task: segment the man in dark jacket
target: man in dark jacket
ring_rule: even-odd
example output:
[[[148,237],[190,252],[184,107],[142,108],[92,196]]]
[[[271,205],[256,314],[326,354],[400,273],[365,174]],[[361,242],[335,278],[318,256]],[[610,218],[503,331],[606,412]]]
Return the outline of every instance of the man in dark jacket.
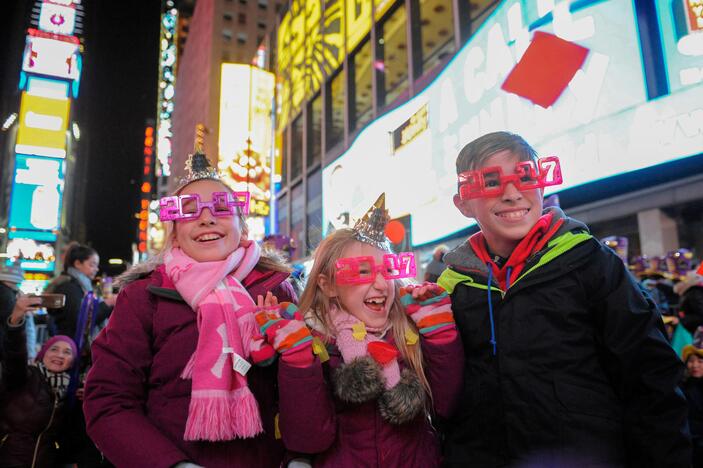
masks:
[[[557,207],[542,211],[542,187],[558,183],[558,163],[536,160],[535,152],[520,136],[498,131],[469,143],[456,158],[460,184],[454,203],[465,216],[475,218],[482,229],[444,257],[448,266],[438,283],[450,292],[457,325],[465,348],[465,386],[461,406],[446,428],[445,461],[448,466],[689,466],[691,458],[690,443],[686,425],[686,403],[677,386],[684,368],[665,339],[663,325],[655,304],[646,298],[617,255],[591,236],[586,226],[565,216]]]

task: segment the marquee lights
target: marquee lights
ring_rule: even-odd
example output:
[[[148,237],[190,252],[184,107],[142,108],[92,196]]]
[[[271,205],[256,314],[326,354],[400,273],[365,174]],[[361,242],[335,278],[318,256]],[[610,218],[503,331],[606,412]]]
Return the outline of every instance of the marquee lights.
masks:
[[[159,72],[160,77],[157,114],[156,147],[157,162],[156,169],[156,176],[169,176],[171,172],[172,152],[172,118],[175,89],[176,27],[178,19],[178,11],[167,4],[167,9],[163,12],[161,22],[161,30]]]

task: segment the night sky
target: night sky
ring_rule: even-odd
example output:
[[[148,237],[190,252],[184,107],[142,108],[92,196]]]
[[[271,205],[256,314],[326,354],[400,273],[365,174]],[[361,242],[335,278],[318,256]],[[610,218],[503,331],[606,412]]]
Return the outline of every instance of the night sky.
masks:
[[[87,169],[85,213],[85,240],[99,252],[103,266],[109,257],[131,258],[131,246],[137,235],[137,221],[133,216],[139,209],[139,193],[143,163],[143,142],[146,119],[155,118],[158,80],[158,55],[160,0],[126,0],[122,1],[84,0],[85,15],[84,23],[85,50],[81,90],[74,116],[82,131],[78,157],[87,159]]]

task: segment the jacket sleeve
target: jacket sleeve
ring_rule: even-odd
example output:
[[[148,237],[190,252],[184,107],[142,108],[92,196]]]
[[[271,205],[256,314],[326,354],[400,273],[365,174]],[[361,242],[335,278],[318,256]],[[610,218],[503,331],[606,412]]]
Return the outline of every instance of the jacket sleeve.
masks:
[[[305,368],[294,367],[287,364],[284,360],[279,360],[278,380],[279,384],[279,425],[284,444],[288,450],[309,454],[324,452],[333,444],[336,437],[336,417],[334,404],[330,390],[327,385],[319,359],[315,359],[312,365]]]
[[[28,355],[26,343],[25,324],[24,320],[18,325],[10,325],[6,320],[3,325],[6,331],[6,336],[2,343],[4,348],[4,359],[2,363],[2,377],[0,381],[9,389],[16,389],[21,387],[27,382],[27,369]]]
[[[100,301],[97,312],[96,317],[95,323],[100,324],[104,322],[108,318],[109,318],[114,308],[101,301]]]
[[[12,313],[16,302],[16,293],[9,288],[4,286],[5,285],[0,285],[0,328],[6,328],[8,319]],[[0,330],[0,338],[2,335],[4,330]]]
[[[110,461],[117,466],[138,466],[169,467],[181,461],[187,460],[187,456],[153,425],[144,412],[147,395],[147,381],[152,361],[152,306],[145,291],[134,288],[127,288],[119,294],[113,315],[107,327],[101,332],[92,345],[93,365],[90,369],[85,387],[84,410],[89,436]]]
[[[595,290],[589,291],[596,323],[605,351],[602,362],[624,406],[624,419],[625,441],[628,459],[627,466],[690,466],[691,453],[687,422],[687,406],[684,396],[678,387],[683,375],[683,365],[665,338],[663,323],[655,304],[642,293],[635,280],[618,257],[608,251],[601,250],[598,256],[603,262],[590,262],[605,267],[600,271],[589,271],[585,281],[594,281]]]
[[[272,294],[281,302],[290,302],[294,304],[298,304],[298,298],[293,287],[289,281],[285,280],[272,289]]]
[[[442,420],[449,419],[458,405],[463,386],[464,365],[465,357],[460,336],[456,331],[452,330],[454,336],[448,341],[439,341],[435,339],[422,337],[421,341],[424,361],[425,372],[431,389],[434,413]]]

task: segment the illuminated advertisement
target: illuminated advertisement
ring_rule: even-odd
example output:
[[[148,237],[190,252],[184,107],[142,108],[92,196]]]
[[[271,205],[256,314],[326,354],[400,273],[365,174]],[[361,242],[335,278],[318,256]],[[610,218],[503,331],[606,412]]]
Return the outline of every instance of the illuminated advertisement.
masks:
[[[68,121],[70,106],[70,99],[55,99],[23,92],[21,98],[18,137],[17,135],[16,149],[17,153],[33,154],[52,157],[64,158],[66,153],[66,131],[68,127]]]
[[[674,92],[682,88],[703,83],[703,2],[699,0],[656,0],[657,11],[661,27],[660,31],[665,54],[665,61],[670,90]]]
[[[39,74],[72,80],[78,80],[80,72],[79,47],[78,39],[73,36],[61,36],[30,29],[26,39],[26,44],[23,59],[22,70],[29,73]]]
[[[54,270],[56,258],[53,243],[37,242],[31,239],[16,238],[9,241],[7,247],[7,251],[8,255],[17,259],[20,263],[21,268],[25,271],[35,271],[50,272]]]
[[[156,153],[157,157],[156,172],[157,177],[171,175],[172,147],[172,115],[174,108],[176,69],[176,27],[178,20],[178,10],[167,4],[167,9],[161,15],[159,75],[160,79],[157,115],[157,134]]]
[[[491,131],[508,130],[523,135],[542,156],[557,155],[561,161],[565,184],[545,191],[549,193],[700,153],[703,143],[703,92],[693,86],[652,101],[647,101],[633,0],[547,2],[526,0],[503,2],[428,88],[405,104],[373,122],[362,131],[349,149],[323,171],[323,232],[357,220],[383,191],[386,195],[386,205],[392,218],[411,215],[412,243],[417,246],[445,237],[471,224],[455,208],[451,198],[456,192],[455,159],[461,147],[476,138]],[[544,64],[545,50],[559,54],[554,63]],[[549,67],[549,79],[541,80],[544,66]],[[398,146],[396,135],[402,143],[405,131],[407,144]]]
[[[270,210],[271,184],[272,122],[271,116],[274,94],[274,74],[249,65],[226,63],[222,65],[219,140],[219,155],[218,168],[232,189],[250,192],[250,213],[255,216],[268,216]]]
[[[329,74],[340,67],[344,59],[345,30],[348,51],[369,31],[371,23],[371,0],[327,0],[323,12],[320,0],[294,0],[289,11],[282,20],[278,29],[277,58],[278,95],[278,127],[283,128],[292,116],[296,113],[304,99],[313,95],[320,87],[325,73]]]
[[[44,1],[41,5],[41,9],[39,19],[39,26],[42,30],[57,34],[66,35],[70,35],[74,34],[76,15],[75,7],[71,6],[60,5],[52,2]]]
[[[64,187],[64,178],[65,162],[61,160],[17,154],[9,217],[9,238],[24,238],[45,241],[55,241],[59,227],[62,198]]]
[[[48,79],[31,76],[27,78],[27,94],[29,95],[43,97],[51,99],[66,100],[69,94],[69,83],[64,81]]]

